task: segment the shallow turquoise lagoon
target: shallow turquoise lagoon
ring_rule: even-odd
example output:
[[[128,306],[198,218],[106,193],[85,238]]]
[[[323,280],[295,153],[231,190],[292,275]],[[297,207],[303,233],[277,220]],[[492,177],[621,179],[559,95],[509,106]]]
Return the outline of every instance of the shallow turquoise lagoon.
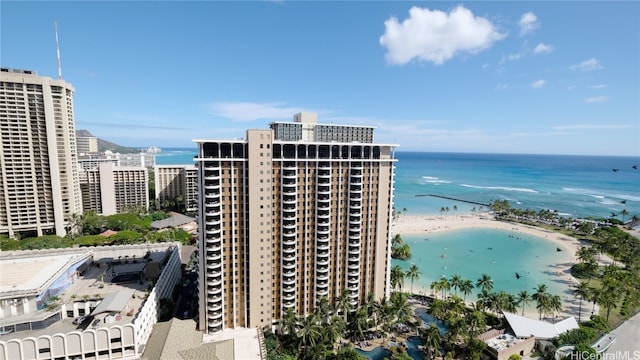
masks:
[[[456,273],[464,279],[469,279],[475,284],[484,272],[493,279],[494,291],[503,290],[514,295],[523,290],[533,293],[536,286],[543,283],[547,285],[549,292],[564,297],[572,297],[569,287],[570,282],[569,274],[563,271],[569,264],[572,254],[568,254],[564,248],[559,253],[555,244],[542,238],[531,236],[515,231],[477,228],[455,230],[425,234],[403,235],[403,240],[410,245],[413,257],[405,261],[392,259],[392,265],[399,265],[406,271],[414,263],[420,268],[421,276],[414,281],[413,289],[416,293],[420,291],[431,294],[430,284],[444,276],[449,279]],[[405,277],[404,290],[411,290],[411,280]],[[468,300],[474,300],[479,290],[474,289]],[[451,295],[456,292],[452,288]],[[532,309],[534,304],[528,304]],[[521,276],[518,280],[516,273]]]

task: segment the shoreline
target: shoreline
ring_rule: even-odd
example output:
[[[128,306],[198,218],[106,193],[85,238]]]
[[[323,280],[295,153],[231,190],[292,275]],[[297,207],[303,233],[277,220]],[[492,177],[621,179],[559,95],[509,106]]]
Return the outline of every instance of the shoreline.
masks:
[[[493,229],[518,232],[527,235],[536,237],[552,243],[563,251],[570,264],[578,263],[576,255],[579,248],[587,244],[571,236],[534,226],[496,220],[490,213],[449,215],[445,217],[437,215],[413,215],[401,214],[393,221],[392,230],[393,235],[425,234],[451,231],[461,229]],[[570,316],[578,317],[579,300],[574,296],[569,296],[565,293],[561,296],[564,310],[557,316],[561,319]],[[556,277],[563,282],[567,282],[569,292],[572,286],[580,282],[570,274],[570,265],[564,264],[558,264],[558,271]],[[582,304],[582,320],[588,319],[594,303],[584,300]],[[538,319],[538,314],[532,301],[525,310],[525,316]],[[421,285],[414,288],[414,293],[421,295],[431,295],[432,291]],[[600,264],[610,262],[606,256],[602,256]],[[596,305],[594,313],[598,314],[598,306]],[[520,315],[521,311],[515,312]]]

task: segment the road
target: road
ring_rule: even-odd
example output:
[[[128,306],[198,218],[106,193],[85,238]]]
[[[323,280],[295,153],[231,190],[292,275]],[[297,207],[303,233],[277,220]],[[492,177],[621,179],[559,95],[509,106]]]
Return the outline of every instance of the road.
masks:
[[[640,312],[610,333],[617,335],[616,336],[616,340],[605,353],[606,355],[603,359],[615,359],[640,360]]]

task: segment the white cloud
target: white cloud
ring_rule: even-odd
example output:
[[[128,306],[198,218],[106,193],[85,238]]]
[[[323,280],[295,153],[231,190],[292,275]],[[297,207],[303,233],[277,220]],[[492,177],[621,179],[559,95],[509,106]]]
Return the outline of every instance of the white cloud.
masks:
[[[546,81],[542,79],[538,80],[537,80],[531,83],[530,86],[535,89],[543,87],[545,85]]]
[[[613,130],[633,128],[634,127],[630,125],[620,124],[574,124],[572,125],[559,125],[554,127],[554,129],[559,131],[574,130]]]
[[[455,8],[448,13],[442,11],[425,8],[413,7],[409,10],[409,17],[400,23],[396,17],[392,17],[385,21],[385,32],[379,39],[380,44],[387,49],[385,57],[389,64],[398,65],[403,65],[413,60],[426,61],[439,65],[459,54],[464,52],[475,54],[490,47],[494,42],[503,39],[506,35],[499,32],[490,21],[485,18],[474,16],[471,11],[460,5]]]
[[[508,88],[509,86],[510,85],[503,83],[501,83],[496,86],[496,90],[504,90]]]
[[[584,102],[587,103],[592,103],[605,102],[609,100],[610,98],[607,96],[598,96],[594,97],[589,97],[584,99]]]
[[[549,53],[553,50],[553,46],[541,43],[539,43],[534,49],[534,53],[536,54]]]
[[[596,84],[598,85],[593,85],[588,88],[595,89],[601,89],[609,87],[607,86],[609,85],[601,84]]]
[[[286,120],[291,119],[294,114],[304,111],[304,109],[295,107],[288,107],[282,102],[265,103],[243,102],[216,102],[208,105],[209,111],[214,115],[223,117],[238,121],[251,121],[263,119],[269,119]]]
[[[531,12],[527,12],[521,16],[521,18],[518,23],[520,30],[520,36],[523,36],[534,31],[536,29],[540,27],[540,23],[538,22],[535,14]]]
[[[598,70],[603,68],[602,64],[597,59],[593,58],[592,58],[578,64],[574,64],[570,66],[570,70],[590,71]]]

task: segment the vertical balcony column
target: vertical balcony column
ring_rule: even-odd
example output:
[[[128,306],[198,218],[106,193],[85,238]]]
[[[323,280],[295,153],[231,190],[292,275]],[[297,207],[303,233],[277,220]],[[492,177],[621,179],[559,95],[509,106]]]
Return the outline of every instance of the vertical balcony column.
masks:
[[[297,188],[297,168],[295,163],[285,161],[282,166],[281,185],[281,267],[281,316],[284,316],[287,310],[291,307],[295,312],[297,297],[297,230],[298,226],[297,213],[297,203],[298,199]]]

